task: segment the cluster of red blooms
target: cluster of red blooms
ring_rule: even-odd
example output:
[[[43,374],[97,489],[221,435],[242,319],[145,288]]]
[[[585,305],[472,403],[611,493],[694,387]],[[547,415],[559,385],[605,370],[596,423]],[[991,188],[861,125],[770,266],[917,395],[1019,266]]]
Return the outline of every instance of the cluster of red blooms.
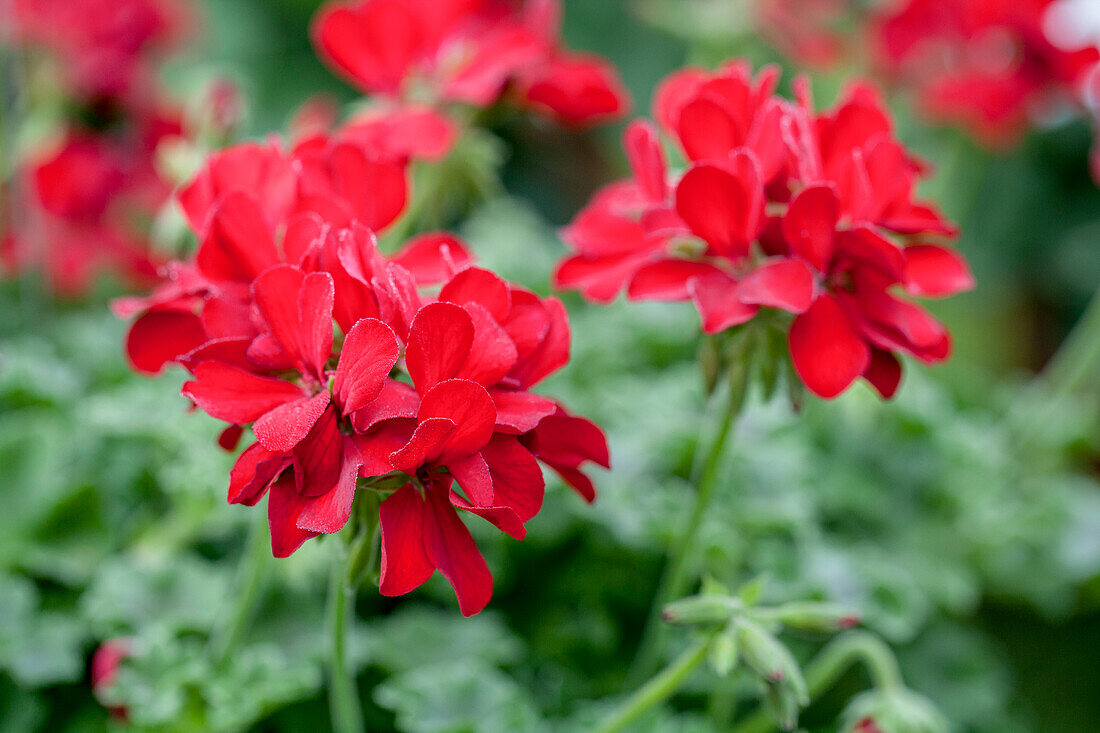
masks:
[[[15,0],[0,22],[0,40],[42,53],[29,54],[37,76],[51,73],[55,87],[63,92],[73,112],[45,147],[23,156],[11,186],[19,204],[6,213],[0,237],[0,255],[5,268],[15,273],[34,266],[45,269],[50,287],[64,296],[84,293],[97,270],[115,271],[138,282],[151,283],[156,267],[151,261],[143,237],[149,221],[172,189],[156,172],[153,155],[161,140],[182,134],[180,114],[164,101],[154,67],[164,49],[178,38],[187,20],[180,7],[162,0]]]
[[[569,52],[561,46],[559,0],[356,0],[329,4],[316,17],[313,34],[319,53],[333,68],[365,93],[382,96],[386,103],[354,120],[353,127],[366,138],[398,136],[411,151],[425,157],[438,157],[447,151],[455,136],[455,125],[439,109],[449,102],[485,108],[506,96],[567,125],[579,126],[619,116],[630,106],[629,98],[613,67],[599,56]]]
[[[1100,61],[1100,50],[1093,44],[1071,49],[1054,44],[1050,13],[1061,0],[909,0],[876,20],[875,32],[879,60],[886,71],[903,84],[914,89],[919,103],[929,116],[963,124],[987,142],[997,143],[1009,140],[1023,129],[1037,110],[1063,107],[1080,99],[1081,86],[1086,76]]]
[[[561,263],[554,276],[559,287],[577,289],[591,301],[608,302],[624,289],[632,300],[693,301],[707,333],[717,333],[749,321],[764,309],[795,314],[787,335],[793,366],[805,385],[818,396],[832,398],[862,375],[885,397],[894,394],[901,376],[900,351],[932,364],[948,357],[952,345],[946,329],[922,309],[893,291],[938,298],[970,288],[973,279],[961,255],[937,242],[956,233],[931,204],[915,199],[915,187],[927,169],[895,139],[890,118],[875,89],[862,83],[852,86],[834,110],[815,112],[805,78],[796,82],[797,102],[775,95],[779,71],[768,67],[754,79],[746,63],[732,63],[714,73],[692,68],[672,74],[657,91],[653,111],[660,128],[674,140],[688,161],[685,171],[671,176],[657,127],[646,120],[630,124],[623,139],[634,178],[606,186],[563,232],[574,254]]]
[[[378,250],[374,234],[392,223],[405,206],[405,163],[379,156],[367,146],[318,134],[284,151],[278,143],[237,145],[214,155],[178,197],[200,244],[193,261],[172,263],[170,278],[146,298],[118,301],[120,315],[139,314],[128,334],[127,351],[136,369],[152,373],[175,361],[192,375],[181,391],[204,411],[231,424],[220,440],[230,450],[249,424],[258,440],[244,450],[230,473],[229,502],[253,505],[267,494],[273,553],[284,558],[316,534],[336,532],[349,520],[358,480],[385,477],[385,486],[400,486],[380,504],[382,542],[380,591],[387,595],[402,595],[423,584],[437,568],[454,587],[464,615],[481,611],[492,593],[492,576],[457,510],[479,515],[517,539],[543,504],[542,461],[588,500],[594,499],[594,486],[578,469],[586,460],[608,466],[607,442],[597,426],[528,390],[569,360],[570,334],[565,308],[555,298],[542,298],[472,265],[465,247],[449,234],[422,235],[388,258]]]

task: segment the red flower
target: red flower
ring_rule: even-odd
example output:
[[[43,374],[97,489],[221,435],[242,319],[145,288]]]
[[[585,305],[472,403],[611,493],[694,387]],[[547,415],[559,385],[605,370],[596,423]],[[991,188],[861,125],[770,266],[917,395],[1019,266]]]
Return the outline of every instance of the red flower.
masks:
[[[679,144],[690,163],[677,181],[670,179],[657,129],[645,121],[629,125],[623,140],[634,178],[605,187],[562,234],[575,253],[562,262],[554,276],[557,286],[575,288],[592,301],[609,302],[624,288],[631,300],[693,301],[706,333],[717,333],[752,320],[763,307],[794,314],[789,333],[791,356],[797,373],[811,390],[822,397],[834,397],[863,375],[886,397],[897,388],[901,368],[893,354],[901,350],[930,363],[946,358],[951,348],[947,331],[919,308],[894,296],[892,288],[927,297],[946,296],[972,287],[972,278],[961,256],[932,240],[952,236],[955,229],[929,204],[915,199],[915,186],[926,169],[893,136],[892,123],[878,95],[867,85],[855,85],[833,112],[815,113],[805,80],[796,81],[797,104],[775,96],[777,72],[767,69],[753,80],[746,65],[733,62],[714,75],[697,69],[678,72],[663,83],[655,96],[655,117]]]
[[[1059,96],[1069,99],[1075,96],[1073,88],[1087,70],[1100,59],[1100,50],[1094,47],[1064,51],[1049,40],[1043,30],[1044,15],[1054,0],[989,0],[980,4],[964,0],[907,0],[882,15],[876,23],[877,49],[881,64],[896,77],[915,89],[919,103],[930,117],[962,124],[993,144],[1009,141],[1027,125],[1029,112]]]
[[[90,667],[91,682],[93,694],[99,696],[114,684],[119,667],[125,659],[131,655],[131,641],[122,637],[108,640],[99,645],[93,654]],[[113,718],[125,721],[129,715],[126,707],[112,706],[107,708]]]
[[[402,487],[382,501],[382,593],[395,596],[417,587],[437,569],[454,585],[463,614],[477,613],[491,596],[493,578],[457,511],[479,515],[519,540],[526,534],[525,523],[540,510],[544,490],[540,458],[591,502],[595,488],[579,470],[587,460],[608,466],[606,439],[594,423],[566,414],[557,403],[527,390],[568,362],[570,333],[564,306],[554,298],[543,299],[475,266],[462,243],[444,232],[420,235],[388,259],[378,249],[372,227],[387,226],[403,207],[403,164],[370,153],[360,142],[317,135],[285,154],[277,144],[240,146],[215,155],[180,195],[201,242],[193,262],[173,264],[168,279],[147,298],[116,301],[119,315],[137,314],[126,347],[136,369],[152,372],[176,361],[193,374],[182,390],[202,411],[229,424],[218,441],[231,448],[249,424],[257,440],[242,452],[230,474],[228,501],[252,506],[267,495],[273,554],[284,558],[315,534],[337,532],[350,517],[358,479],[387,478],[382,485]]]
[[[318,14],[313,33],[318,52],[340,73],[364,92],[382,95],[403,103],[426,100],[432,103],[458,102],[486,108],[498,100],[511,82],[517,82],[521,101],[569,125],[579,125],[619,115],[628,107],[628,96],[611,65],[594,56],[569,54],[560,48],[557,26],[558,2],[532,2],[521,12],[515,3],[480,0],[360,0],[331,4]],[[437,121],[421,118],[415,121],[432,125],[430,143],[410,140],[418,149],[426,145],[430,157],[446,138]]]

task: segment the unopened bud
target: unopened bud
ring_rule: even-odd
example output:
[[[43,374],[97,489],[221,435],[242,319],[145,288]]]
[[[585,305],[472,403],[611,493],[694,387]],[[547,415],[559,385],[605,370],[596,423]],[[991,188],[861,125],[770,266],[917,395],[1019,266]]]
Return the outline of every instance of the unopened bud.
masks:
[[[702,625],[723,624],[729,621],[730,617],[739,606],[732,598],[726,596],[708,595],[700,595],[682,599],[669,604],[663,609],[662,618],[666,622],[677,625]]]
[[[705,391],[708,395],[714,392],[722,369],[722,360],[721,351],[717,343],[716,337],[708,335],[703,338],[700,347],[699,358],[704,380]]]
[[[848,608],[833,603],[803,602],[795,602],[782,605],[774,610],[770,617],[789,627],[801,630],[826,632],[840,630],[857,626],[860,622],[858,615]]]
[[[799,705],[809,704],[808,690],[799,666],[789,651],[782,643],[755,621],[746,618],[738,620],[739,640],[744,658],[748,665],[768,682],[779,686],[788,688]]]
[[[842,730],[846,733],[946,733],[949,729],[948,723],[927,699],[908,689],[899,687],[890,689],[882,688],[868,691],[854,698],[844,712]]]
[[[793,730],[797,724],[800,706],[798,701],[788,686],[779,684],[769,684],[765,692],[765,704],[775,720],[778,727],[783,730]]]
[[[739,653],[736,635],[732,630],[726,630],[719,634],[713,641],[709,651],[708,662],[713,671],[721,677],[726,677],[737,667]]]

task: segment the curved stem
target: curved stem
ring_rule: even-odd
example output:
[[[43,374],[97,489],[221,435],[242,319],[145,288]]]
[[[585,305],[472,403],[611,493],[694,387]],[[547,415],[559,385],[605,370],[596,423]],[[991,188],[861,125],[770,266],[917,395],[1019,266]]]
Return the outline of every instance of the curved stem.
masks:
[[[717,482],[718,470],[744,397],[744,389],[733,386],[729,390],[720,420],[720,426],[706,455],[699,477],[694,507],[686,525],[670,548],[667,562],[653,602],[638,651],[628,680],[640,678],[650,673],[655,665],[661,643],[666,632],[660,618],[661,611],[666,604],[680,597],[685,593],[690,582],[689,563],[698,533],[711,502]]]
[[[691,672],[695,670],[706,658],[713,636],[708,637],[686,651],[676,660],[632,694],[623,705],[596,728],[596,733],[613,733],[623,730],[642,715],[667,699],[675,692]]]
[[[211,656],[217,664],[223,663],[236,648],[253,616],[265,581],[269,554],[267,519],[265,512],[253,512],[256,516],[253,520],[246,546],[240,562],[238,591],[236,595],[236,603],[232,612],[227,618],[227,623],[217,629],[210,639]]]
[[[862,662],[866,667],[874,686],[880,689],[891,689],[903,687],[903,682],[899,666],[893,653],[887,644],[873,634],[863,631],[853,631],[838,637],[824,647],[818,655],[807,667],[805,676],[810,697],[815,699],[837,682],[846,671],[857,662]],[[776,724],[770,715],[762,709],[733,729],[734,733],[769,733],[776,729]]]
[[[352,590],[347,580],[347,549],[339,536],[332,540],[334,547],[334,557],[330,580],[328,617],[329,627],[329,696],[333,730],[337,733],[365,733],[354,676],[349,669],[346,654],[346,629],[349,613],[348,600]]]

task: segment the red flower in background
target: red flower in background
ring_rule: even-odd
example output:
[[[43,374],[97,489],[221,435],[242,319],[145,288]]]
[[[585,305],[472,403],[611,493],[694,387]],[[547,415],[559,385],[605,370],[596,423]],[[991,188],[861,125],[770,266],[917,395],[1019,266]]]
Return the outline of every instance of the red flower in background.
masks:
[[[569,125],[580,125],[618,115],[628,107],[628,96],[612,66],[597,56],[570,54],[561,47],[557,29],[560,9],[556,0],[535,0],[524,4],[497,0],[362,0],[327,5],[316,18],[313,35],[320,54],[342,75],[365,92],[389,98],[400,116],[409,114],[400,106],[454,102],[487,108],[503,96],[511,84],[516,84],[520,101]],[[438,129],[427,138],[439,143],[444,137]]]
[[[624,289],[633,300],[693,301],[707,333],[716,333],[752,320],[765,308],[790,313],[789,344],[794,368],[810,390],[825,398],[836,396],[862,375],[885,396],[892,395],[900,379],[899,351],[931,363],[947,358],[951,345],[946,330],[919,307],[896,296],[894,290],[927,297],[946,296],[972,287],[970,271],[959,255],[936,241],[954,235],[954,228],[930,205],[915,198],[915,186],[926,170],[894,137],[889,116],[873,88],[855,84],[833,112],[815,113],[804,79],[796,83],[797,103],[775,96],[777,71],[768,68],[753,79],[746,66],[734,63],[715,73],[690,69],[671,75],[657,91],[653,115],[682,151],[689,165],[677,179],[671,178],[657,128],[645,121],[634,122],[623,137],[634,178],[605,187],[562,234],[575,253],[561,263],[554,278],[559,286],[576,289],[592,301],[608,302]]]
[[[1100,51],[1094,46],[1070,50],[1056,46],[1045,33],[1044,20],[1055,0],[909,0],[886,12],[875,23],[876,47],[882,66],[893,76],[916,90],[918,102],[931,117],[961,123],[992,144],[1011,140],[1025,126],[1036,109],[1075,101],[1082,76],[1100,60]]]
[[[528,389],[568,362],[570,333],[564,307],[554,298],[543,299],[475,266],[462,243],[446,233],[421,235],[388,258],[377,249],[374,232],[391,224],[405,206],[405,157],[389,157],[370,139],[315,133],[286,151],[275,141],[238,145],[213,155],[179,197],[200,244],[192,262],[171,264],[168,278],[149,297],[117,300],[116,313],[136,316],[126,342],[133,367],[151,374],[176,361],[193,375],[182,390],[201,410],[230,424],[221,441],[234,446],[243,425],[250,425],[257,440],[241,454],[230,474],[229,502],[254,505],[267,495],[273,553],[284,558],[316,534],[337,532],[349,519],[359,479],[395,478],[400,488],[381,503],[382,545],[381,593],[394,596],[414,589],[438,569],[454,586],[463,614],[477,613],[490,599],[493,578],[458,512],[479,515],[519,540],[544,497],[541,459],[591,502],[595,489],[579,468],[588,461],[608,466],[607,442],[598,427]]]
[[[77,110],[46,145],[28,152],[20,151],[12,191],[22,199],[5,236],[5,268],[15,274],[31,268],[44,268],[48,285],[61,296],[80,296],[88,290],[97,274],[112,271],[132,285],[146,286],[153,281],[157,264],[147,245],[148,226],[172,189],[156,171],[155,152],[161,141],[182,135],[181,115],[163,101],[155,70],[162,52],[180,36],[188,20],[185,6],[162,0],[15,0],[2,28],[5,37],[15,43],[42,48],[57,64],[45,66],[46,72],[59,71],[58,85],[67,94],[69,106]]]

